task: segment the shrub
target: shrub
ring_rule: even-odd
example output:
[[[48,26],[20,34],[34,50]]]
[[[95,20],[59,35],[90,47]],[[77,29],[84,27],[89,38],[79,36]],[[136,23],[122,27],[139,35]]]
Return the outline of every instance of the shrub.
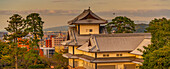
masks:
[[[38,64],[36,65],[30,65],[29,68],[45,68],[44,64]]]

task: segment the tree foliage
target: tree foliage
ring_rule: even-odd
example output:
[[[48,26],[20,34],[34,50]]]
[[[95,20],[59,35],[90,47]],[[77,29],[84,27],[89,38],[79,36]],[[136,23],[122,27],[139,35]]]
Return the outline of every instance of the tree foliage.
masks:
[[[151,40],[152,44],[147,47],[143,47],[146,49],[143,52],[143,58],[144,56],[143,60],[144,58],[143,66],[140,67],[143,69],[168,69],[170,65],[170,54],[169,56],[170,52],[170,20],[165,19],[167,18],[164,18],[160,19],[155,19],[151,21],[148,28],[147,27],[147,32],[150,32],[152,34],[152,38]]]
[[[9,44],[2,46],[4,47],[0,47],[0,48],[4,50],[1,52],[5,54],[0,55],[1,61],[2,62],[4,63],[0,63],[4,66],[8,65],[13,67],[15,62],[15,67],[18,68],[18,66],[23,68],[27,68],[31,65],[41,64],[42,61],[41,61],[38,50],[39,50],[38,44],[39,38],[42,38],[43,36],[43,30],[42,32],[43,26],[42,27],[43,23],[43,21],[42,23],[41,18],[38,13],[33,13],[29,15],[28,15],[26,19],[23,19],[20,15],[16,14],[13,15],[8,22],[9,22],[8,27],[5,28],[8,32],[10,34],[4,35],[4,41],[5,39],[8,43]],[[33,35],[33,39],[32,36],[30,39],[26,39],[26,40],[21,42],[21,44],[29,44],[30,50],[29,48],[29,52],[26,48],[19,48],[18,45],[19,44],[17,39],[20,38],[24,37],[29,33],[31,33]],[[28,42],[26,41],[31,40]],[[19,63],[21,64],[18,64]]]
[[[13,15],[8,22],[9,22],[8,27],[5,28],[10,34],[5,35],[4,38],[8,43],[0,41],[0,53],[3,53],[1,54],[0,55],[0,68],[2,67],[13,68],[22,68],[26,69],[31,68],[50,68],[50,66],[55,66],[55,68],[59,69],[63,68],[67,68],[68,62],[68,60],[62,56],[62,53],[55,53],[52,58],[42,57],[39,56],[39,47],[38,43],[43,36],[43,23],[44,23],[38,13],[31,13],[25,18],[27,19],[23,19],[20,15],[16,14]],[[28,35],[29,32],[33,37],[31,37],[27,39],[22,40],[18,42],[18,38],[26,37],[30,37]],[[23,45],[29,45],[29,49],[25,48],[22,48],[18,47],[18,44]],[[16,65],[17,64],[17,66],[18,67],[15,67]],[[19,63],[18,65],[17,63]]]
[[[0,41],[0,54],[1,52],[0,57],[1,59],[3,55],[8,54],[8,51],[4,51],[4,50],[8,45],[4,42]]]
[[[7,30],[5,31],[9,31],[7,32],[11,34],[7,34],[4,36],[4,40],[6,40],[11,41],[16,43],[17,42],[17,38],[23,37],[27,35],[27,33],[24,33],[25,23],[23,22],[23,18],[19,15],[18,14],[14,14],[13,16],[9,18],[10,20],[6,22],[9,22],[8,27],[4,28]]]
[[[41,64],[41,56],[40,58],[39,53],[38,55],[34,49],[31,49],[25,53],[23,57],[22,55],[23,58],[21,58],[22,62],[19,64],[23,64],[20,66],[24,66],[22,67],[26,69],[29,68],[30,65],[34,65]],[[36,60],[36,61],[35,62],[35,60]]]
[[[133,21],[130,19],[124,16],[119,16],[117,17],[113,19],[112,18],[112,22],[108,23],[106,26],[108,33],[111,33],[114,27],[116,29],[115,32],[116,33],[133,33],[135,30],[135,26],[134,21]]]
[[[67,68],[68,64],[68,59],[62,56],[62,53],[59,53],[55,52],[55,54],[51,57],[53,58],[47,59],[47,57],[44,57],[43,59],[44,63],[48,64],[46,65],[49,66],[54,66],[55,69],[63,69]]]
[[[10,20],[6,22],[9,22],[8,27],[4,28],[7,30],[5,31],[9,31],[7,32],[11,34],[8,34],[4,35],[4,40],[8,41],[10,47],[12,51],[10,55],[7,56],[13,57],[16,59],[12,62],[15,62],[15,68],[17,69],[18,67],[18,56],[20,56],[21,55],[19,50],[21,49],[19,47],[18,49],[18,45],[17,41],[18,43],[17,39],[23,37],[27,35],[27,32],[26,34],[24,30],[25,26],[25,22],[24,24],[23,19],[20,15],[16,14],[13,15],[13,16],[9,18]]]
[[[44,23],[41,18],[39,14],[37,13],[32,13],[30,14],[26,17],[25,24],[26,22],[27,26],[26,30],[30,32],[33,36],[32,41],[34,42],[32,43],[36,45],[34,46],[38,46],[36,47],[39,48],[38,42],[41,41],[38,39],[43,37],[43,23]]]
[[[30,14],[26,17],[26,18],[25,22],[27,27],[25,30],[29,32],[30,33],[32,33],[30,34],[34,36],[30,38],[31,42],[30,40],[30,48],[35,49],[32,51],[35,51],[31,53],[36,54],[38,55],[39,53],[39,47],[38,43],[40,40],[41,38],[42,40],[43,34],[43,23],[44,23],[41,18],[39,14],[37,13],[32,13]],[[38,58],[36,58],[34,64],[34,65],[38,62]]]
[[[11,61],[6,59],[11,59],[9,58],[11,57],[7,56],[6,55],[11,53],[11,49],[10,51],[8,44],[4,42],[0,41],[0,67],[7,66],[11,64]]]

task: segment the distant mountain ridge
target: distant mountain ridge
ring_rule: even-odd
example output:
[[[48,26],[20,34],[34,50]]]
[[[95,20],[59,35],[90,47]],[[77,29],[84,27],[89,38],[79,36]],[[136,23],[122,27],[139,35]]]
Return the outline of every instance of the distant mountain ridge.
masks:
[[[56,27],[48,28],[44,29],[44,31],[68,31],[68,26],[60,26]],[[136,28],[135,26],[136,30],[135,33],[142,33],[146,31],[145,28],[146,28],[150,25],[146,24],[136,24]]]
[[[44,29],[43,31],[67,31],[68,30],[68,26],[59,26],[57,27],[53,27]]]
[[[136,33],[144,33],[145,32],[147,27],[149,27],[149,24],[136,24],[135,28],[136,28],[135,34]]]
[[[136,28],[135,26],[136,30],[135,34],[136,33],[142,33],[146,31],[145,28],[149,27],[149,24],[136,24]],[[44,29],[44,31],[68,31],[68,26],[60,26],[56,27],[53,27]],[[2,30],[0,32],[6,32],[8,31]]]
[[[56,26],[58,27],[54,27],[43,29],[43,31],[67,31],[68,30],[68,26]],[[0,32],[8,32],[5,30],[0,30]]]

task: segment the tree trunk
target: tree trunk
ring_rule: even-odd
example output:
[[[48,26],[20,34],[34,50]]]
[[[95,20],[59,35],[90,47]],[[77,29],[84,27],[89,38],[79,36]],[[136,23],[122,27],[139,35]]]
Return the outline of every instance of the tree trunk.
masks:
[[[18,58],[16,54],[15,57],[15,69],[18,69]]]
[[[35,34],[36,32],[34,30],[34,40],[35,40],[34,44],[37,45],[38,44],[37,41],[37,35]],[[38,46],[34,47],[38,49],[36,49],[38,52],[35,54],[39,55],[39,49]],[[38,58],[38,56],[34,63],[34,65],[36,65],[38,60],[37,61]]]
[[[17,38],[15,38],[14,41],[15,44],[16,42],[15,51],[16,49],[15,61],[15,69],[18,69],[18,54],[17,50],[18,52],[17,48],[18,48],[17,42]]]
[[[35,66],[37,63],[37,58],[34,63]]]
[[[14,43],[16,43],[15,50],[16,50],[15,61],[15,69],[18,69],[18,46],[17,41],[17,37],[14,38]],[[18,26],[16,22],[16,24],[15,27],[16,25],[15,33],[17,33],[17,26]],[[16,36],[16,35],[15,34],[15,36]]]

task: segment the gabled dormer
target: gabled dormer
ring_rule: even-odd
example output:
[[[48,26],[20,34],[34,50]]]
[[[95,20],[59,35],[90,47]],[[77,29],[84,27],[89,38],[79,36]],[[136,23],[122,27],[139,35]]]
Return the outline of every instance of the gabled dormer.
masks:
[[[89,9],[91,8],[88,9],[83,11],[83,13],[82,13],[78,16],[72,20],[67,23],[70,25],[75,25],[76,27],[76,31],[79,32],[77,33],[81,35],[96,34],[100,34],[100,25],[102,24],[106,24],[107,22],[108,21],[101,18],[95,14]]]

